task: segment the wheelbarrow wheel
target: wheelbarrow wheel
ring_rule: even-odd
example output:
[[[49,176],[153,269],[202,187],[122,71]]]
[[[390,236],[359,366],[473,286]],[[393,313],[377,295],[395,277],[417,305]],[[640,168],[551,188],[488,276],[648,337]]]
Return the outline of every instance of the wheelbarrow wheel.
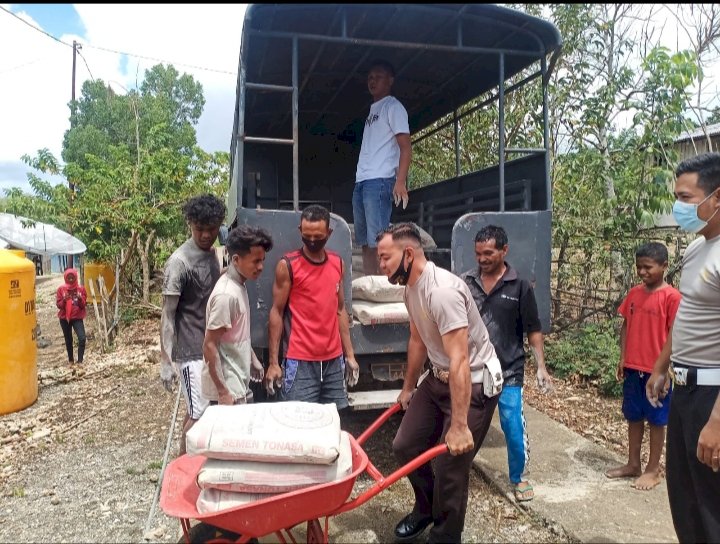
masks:
[[[217,544],[226,543],[235,543],[242,535],[201,522],[190,528],[189,535],[191,544],[208,544],[213,543]],[[187,542],[184,535],[178,540],[178,544],[186,544]],[[250,539],[250,544],[259,542],[256,539]]]

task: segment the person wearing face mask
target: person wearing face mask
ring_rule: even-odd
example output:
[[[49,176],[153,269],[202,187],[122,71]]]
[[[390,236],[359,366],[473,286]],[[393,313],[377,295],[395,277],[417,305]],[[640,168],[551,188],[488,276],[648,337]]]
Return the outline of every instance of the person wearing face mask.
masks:
[[[87,297],[85,288],[78,284],[78,274],[75,268],[67,268],[64,273],[65,283],[58,288],[56,294],[56,304],[59,310],[58,315],[65,342],[69,364],[75,364],[73,353],[73,338],[72,333],[74,329],[78,342],[78,353],[77,364],[82,366],[86,342],[86,335],[84,325],[84,319],[86,315],[86,303]]]
[[[359,372],[350,337],[348,316],[345,306],[343,285],[345,273],[342,260],[338,254],[324,248],[332,232],[329,211],[320,205],[310,205],[302,211],[299,229],[303,244],[301,248],[286,254],[277,264],[273,289],[273,302],[269,317],[269,362],[264,381],[268,395],[274,395],[276,386],[281,391],[281,399],[321,403],[335,403],[338,409],[349,407],[346,386],[351,387],[357,383]],[[282,338],[282,367],[279,361]]]
[[[202,394],[212,404],[228,405],[252,402],[253,395],[250,389],[250,381],[259,382],[263,380],[264,368],[251,347],[249,302],[246,285],[247,280],[256,280],[262,271],[266,253],[272,249],[273,244],[270,235],[262,229],[243,225],[233,230],[229,235],[226,246],[230,263],[225,274],[221,276],[214,287],[207,304],[205,337],[203,351],[205,363],[201,377]]]
[[[438,443],[445,442],[450,454],[435,458],[435,470],[427,463],[408,475],[415,497],[414,508],[395,527],[395,540],[401,542],[417,540],[429,525],[433,525],[427,542],[461,542],[468,497],[469,473],[473,460],[485,437],[497,404],[502,378],[500,363],[469,288],[462,279],[426,260],[417,227],[411,223],[401,223],[388,228],[377,236],[380,269],[391,283],[405,286],[404,298],[410,319],[410,334],[404,383],[398,401],[406,411],[393,442],[393,450],[399,462],[405,464]],[[427,358],[433,368],[420,376]]]
[[[682,296],[670,334],[657,360],[646,386],[646,397],[654,407],[666,402],[666,386],[672,375],[673,390],[667,427],[666,454],[666,477],[671,513],[679,542],[720,542],[720,414],[720,153],[706,153],[681,162],[676,169],[674,216],[681,229],[700,235],[687,248],[683,256],[679,290]]]

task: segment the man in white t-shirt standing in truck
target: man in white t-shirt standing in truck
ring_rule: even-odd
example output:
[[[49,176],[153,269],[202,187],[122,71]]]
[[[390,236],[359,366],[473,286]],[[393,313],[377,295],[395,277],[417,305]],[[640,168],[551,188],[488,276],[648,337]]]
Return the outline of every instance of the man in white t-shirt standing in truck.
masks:
[[[370,66],[367,83],[373,101],[365,123],[360,154],[357,166],[356,179],[352,200],[354,221],[355,242],[363,248],[363,273],[368,274],[379,274],[376,250],[376,236],[389,225],[393,202],[407,204],[407,178],[412,154],[407,110],[391,93],[395,73],[392,64],[383,60],[375,60]]]

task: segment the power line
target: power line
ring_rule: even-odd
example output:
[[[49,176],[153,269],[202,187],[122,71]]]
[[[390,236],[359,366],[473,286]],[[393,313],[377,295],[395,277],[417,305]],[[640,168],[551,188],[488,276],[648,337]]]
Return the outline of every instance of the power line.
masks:
[[[98,50],[126,56],[168,64],[187,67],[209,72],[226,74],[236,76],[235,72],[211,68],[179,62],[171,61],[163,59],[116,50],[95,45],[88,43],[82,43],[83,46]],[[45,31],[31,24],[6,8],[0,5],[0,9],[22,22],[34,30],[39,32],[61,44],[73,48],[72,44],[67,43]]]
[[[211,68],[179,62],[176,62],[147,56],[130,53],[85,43],[83,46],[107,52],[148,60],[169,64],[188,67],[210,72],[220,73],[224,74],[235,75],[237,73],[224,70],[215,69]]]
[[[25,67],[39,62],[49,60],[45,57],[41,57],[36,59],[4,70],[0,71],[0,75],[14,71]]]
[[[72,45],[65,42],[43,30],[33,25],[16,14],[11,11],[0,5],[0,9],[4,11],[17,19],[31,28],[43,34],[61,44],[72,48]]]
[[[95,78],[94,78],[90,69],[88,63],[86,59],[78,49],[78,53],[83,60],[85,64],[92,81],[95,82]]]

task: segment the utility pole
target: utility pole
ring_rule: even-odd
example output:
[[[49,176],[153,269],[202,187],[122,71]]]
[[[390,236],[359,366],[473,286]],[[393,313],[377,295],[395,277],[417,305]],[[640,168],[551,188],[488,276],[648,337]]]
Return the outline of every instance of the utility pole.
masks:
[[[75,101],[76,97],[75,90],[76,86],[75,82],[76,78],[76,63],[77,51],[81,49],[82,45],[75,40],[73,40],[73,49],[72,72],[71,106],[71,129],[73,128],[76,109]],[[74,198],[75,187],[72,181],[68,179],[69,187],[71,193],[70,198],[70,202],[72,206]],[[68,261],[69,267],[73,267],[73,254],[68,255]],[[70,234],[72,234],[72,227],[70,227]]]
[[[81,45],[77,41],[73,40],[73,50],[72,73],[72,78],[71,101],[72,106],[71,115],[71,130],[74,124],[74,119],[76,111],[76,103],[75,105],[76,95],[75,91],[76,89],[76,63],[77,51],[81,49]],[[74,193],[74,184],[69,179],[69,185],[70,191]]]

